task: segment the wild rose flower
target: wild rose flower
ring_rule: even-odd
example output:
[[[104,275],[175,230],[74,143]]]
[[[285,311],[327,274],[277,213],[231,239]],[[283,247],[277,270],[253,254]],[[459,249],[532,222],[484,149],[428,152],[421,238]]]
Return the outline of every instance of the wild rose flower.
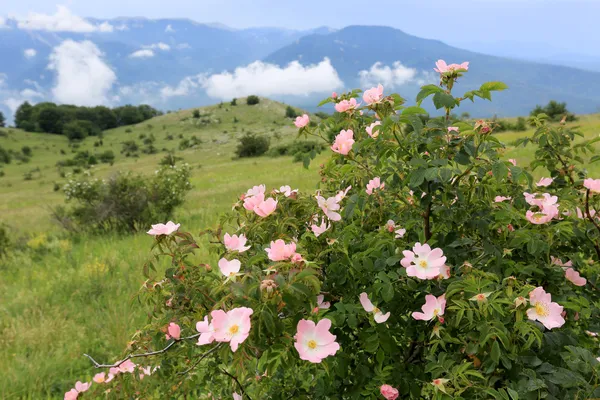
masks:
[[[415,320],[419,320],[430,321],[435,318],[444,314],[446,303],[445,294],[443,294],[437,298],[429,293],[425,298],[426,300],[425,304],[421,307],[423,312],[413,312],[412,316]]]
[[[100,372],[102,373],[95,374],[93,378],[93,381],[97,383],[107,383],[111,381],[114,377],[115,375],[111,373],[108,374],[108,375],[104,372]],[[118,368],[117,371],[118,373]]]
[[[395,239],[398,239],[403,238],[406,233],[406,229],[402,228],[395,230]]]
[[[546,293],[543,287],[538,287],[529,293],[530,299],[530,303],[532,307],[527,310],[527,315],[530,320],[538,321],[548,329],[560,327],[566,322],[561,315],[564,308],[557,303],[551,301],[551,293]]]
[[[274,290],[274,289],[278,287],[277,283],[273,280],[269,279],[265,279],[261,281],[261,285],[260,286],[261,290],[266,290],[268,294],[271,294]]]
[[[565,272],[565,275],[566,279],[573,283],[574,285],[579,286],[585,286],[587,282],[586,278],[581,277],[579,273],[572,268],[568,268]]]
[[[342,190],[341,190],[336,194],[335,198],[338,203],[342,201],[346,196],[349,191],[352,187],[353,186],[348,186],[346,189]]]
[[[468,70],[469,62],[464,62],[460,64],[452,64],[448,65],[445,61],[440,59],[435,63],[436,67],[434,71],[439,73],[441,74],[449,72],[453,72],[460,69],[463,70]]]
[[[551,263],[562,267],[570,267],[573,265],[571,260],[565,263],[560,259],[553,256],[551,256]]]
[[[516,159],[509,159],[508,161],[515,166],[517,165],[517,163]]]
[[[141,371],[139,374],[139,379],[141,380],[146,376],[148,376],[152,374],[151,368],[150,366],[142,367],[140,365],[139,370]]]
[[[450,381],[447,379],[437,378],[439,379],[434,379],[431,383],[435,388],[445,393],[446,393],[445,384]]]
[[[395,400],[397,399],[399,395],[399,391],[395,388],[389,385],[385,384],[380,387],[380,392],[383,397],[387,400]]]
[[[513,198],[509,197],[501,196],[497,196],[494,198],[494,202],[499,203],[499,202],[503,202],[507,200],[511,200]]]
[[[374,190],[378,189],[382,191],[385,187],[385,183],[382,183],[379,177],[374,177],[376,178],[371,179],[366,186],[366,192],[368,195],[372,195]]]
[[[178,324],[171,322],[168,326],[167,330],[166,339],[168,340],[172,338],[172,339],[179,340],[180,338],[180,334],[181,330]]]
[[[245,195],[245,197],[251,197],[256,196],[262,194],[264,195],[266,190],[266,186],[263,184],[255,186],[251,187],[253,188],[248,189]]]
[[[64,400],[76,400],[78,397],[79,393],[76,389],[72,388],[70,391],[66,392],[64,396]]]
[[[341,130],[339,134],[335,138],[335,140],[331,148],[334,152],[344,155],[347,155],[352,149],[352,147],[355,142],[353,138],[353,131],[350,129],[346,130]]]
[[[223,275],[229,279],[233,279],[239,272],[241,268],[241,263],[238,259],[234,259],[230,261],[225,258],[221,258],[218,263],[220,271]]]
[[[180,224],[176,224],[171,221],[169,221],[165,224],[161,224],[163,223],[152,225],[151,224],[152,229],[150,229],[147,233],[150,235],[156,236],[163,235],[169,235],[174,232],[178,230],[180,226]]]
[[[342,200],[339,200],[335,197],[330,197],[326,199],[318,194],[316,197],[318,205],[329,220],[333,221],[337,221],[341,220],[341,215],[336,211],[339,211],[341,207],[338,203]]]
[[[318,313],[320,309],[329,309],[330,307],[330,302],[324,302],[324,295],[318,295],[316,301],[317,299],[317,306],[313,309],[313,313]]]
[[[364,102],[368,105],[374,104],[379,102],[384,98],[383,93],[384,89],[382,85],[380,83],[378,86],[367,90],[363,93],[363,98]]]
[[[228,251],[238,251],[240,254],[250,249],[250,246],[246,246],[247,239],[244,234],[236,235],[230,235],[227,233],[225,233],[224,238],[224,243]]]
[[[577,207],[576,210],[577,217],[580,219],[586,219],[587,217],[587,211],[584,215],[584,212],[578,207]],[[589,213],[592,218],[596,217],[596,213],[598,212],[592,208],[590,208]]]
[[[432,250],[428,244],[421,245],[420,243],[416,243],[412,251],[404,250],[403,253],[404,257],[401,261],[401,265],[407,270],[407,276],[416,277],[420,279],[433,279],[440,275],[441,267],[445,264],[446,260],[442,250],[438,248]]]
[[[311,227],[310,227],[316,238],[317,237],[318,237],[329,229],[331,226],[325,219],[321,219],[321,223],[320,225],[312,224]]]
[[[196,330],[201,334],[198,340],[197,345],[205,345],[211,343],[215,340],[214,335],[214,328],[212,324],[208,320],[208,316],[205,316],[203,320],[196,323]]]
[[[292,242],[287,244],[281,239],[271,242],[270,245],[271,247],[265,248],[269,259],[272,261],[283,261],[288,260],[295,254],[296,250],[296,243]]]
[[[259,216],[264,218],[272,214],[275,210],[277,206],[278,202],[272,198],[268,198],[268,199],[263,201],[256,205],[256,207],[252,210]]]
[[[438,279],[449,279],[451,275],[451,270],[450,266],[446,265],[443,265],[440,269],[440,274],[438,277]]]
[[[316,325],[313,321],[303,319],[298,322],[294,345],[299,354],[300,359],[315,363],[319,363],[326,357],[335,355],[340,348],[339,344],[335,342],[336,336],[330,333],[331,323],[330,319],[324,318],[319,321]]]
[[[546,187],[552,184],[554,179],[552,178],[541,178],[536,184],[537,187]]]
[[[477,120],[474,126],[475,131],[476,130],[479,129],[480,133],[485,134],[489,132],[490,132],[491,129],[487,121],[483,120],[479,119],[481,120]]]
[[[584,331],[588,336],[593,337],[598,337],[598,333],[589,331],[590,330],[586,330]]]
[[[459,128],[457,127],[449,127],[447,128],[448,132],[449,133],[453,131],[458,133],[459,132]]]
[[[469,299],[471,301],[476,301],[480,303],[486,302],[488,297],[490,296],[492,292],[486,292],[484,293],[480,293],[474,296]]]
[[[334,107],[337,112],[344,112],[351,111],[358,107],[359,105],[354,97],[349,100],[342,100],[335,105]]]
[[[246,195],[246,196],[243,201],[244,201],[243,205],[246,210],[250,211],[254,211],[255,208],[264,201],[265,197],[264,193],[256,193],[255,195],[251,196]]]
[[[600,193],[600,179],[593,179],[589,178],[584,180],[584,187],[594,193]]]
[[[375,121],[377,122],[374,122],[367,127],[365,129],[368,135],[374,139],[378,137],[380,133],[380,129],[373,129],[377,126],[381,126],[381,122],[379,121]]]
[[[541,224],[545,224],[549,222],[553,219],[553,216],[549,214],[545,214],[544,212],[534,212],[530,210],[529,209],[526,213],[526,219],[530,222],[537,225]]]
[[[119,372],[124,373],[133,373],[137,364],[134,363],[130,360],[126,360],[126,361],[122,363],[118,366]]]
[[[379,323],[383,323],[388,320],[390,316],[390,312],[383,314],[381,310],[373,305],[373,304],[369,299],[367,293],[362,292],[359,297],[360,302],[363,308],[367,312],[371,312],[374,314],[374,318],[375,322]]]
[[[90,388],[92,384],[90,382],[86,383],[83,383],[79,381],[77,381],[75,385],[75,389],[78,393],[82,393],[86,391]]]
[[[386,230],[391,233],[394,232],[395,226],[395,222],[391,219],[387,221],[385,227]]]
[[[297,128],[302,128],[308,125],[310,121],[309,116],[306,114],[301,115],[303,116],[299,116],[295,119],[294,124]]]
[[[254,313],[251,308],[243,307],[239,307],[231,310],[226,313],[221,310],[216,310],[211,312],[212,320],[212,324],[214,328],[214,337],[217,342],[229,342],[232,350],[234,352],[238,349],[239,345],[244,342],[249,335],[251,324],[250,316]]]
[[[290,186],[288,185],[284,185],[286,186],[281,186],[280,189],[275,191],[277,193],[284,194],[284,196],[289,198],[290,197],[295,198],[298,192],[298,189],[292,190]]]

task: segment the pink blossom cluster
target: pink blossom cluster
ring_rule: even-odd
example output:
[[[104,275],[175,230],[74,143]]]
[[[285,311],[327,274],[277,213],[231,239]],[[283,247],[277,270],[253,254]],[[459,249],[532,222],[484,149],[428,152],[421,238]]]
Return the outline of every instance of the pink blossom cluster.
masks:
[[[248,190],[243,199],[244,203],[243,205],[246,210],[254,212],[261,217],[264,218],[272,214],[275,210],[277,206],[277,200],[270,198],[265,199],[265,185],[259,185],[252,188]]]
[[[205,316],[203,321],[196,322],[196,328],[200,334],[197,344],[202,345],[210,344],[215,341],[229,343],[232,351],[237,351],[238,347],[242,343],[248,338],[251,327],[251,321],[250,317],[253,313],[253,309],[245,307],[239,307],[226,312],[222,310],[215,310],[211,312],[211,321],[208,320],[208,316]]]
[[[302,256],[296,252],[296,242],[291,242],[286,244],[284,240],[280,239],[270,242],[270,247],[265,248],[269,259],[272,261],[287,261],[298,262],[302,260]]]
[[[531,209],[526,212],[526,217],[528,221],[534,224],[546,224],[559,215],[558,204],[558,198],[547,193],[541,194],[542,195],[536,193],[532,194],[524,192],[525,201],[536,209],[534,210]]]
[[[327,218],[331,221],[341,221],[341,216],[338,211],[340,211],[341,207],[340,203],[346,196],[351,187],[351,185],[344,190],[340,191],[334,196],[326,199],[318,193],[316,196],[318,206],[323,212]]]

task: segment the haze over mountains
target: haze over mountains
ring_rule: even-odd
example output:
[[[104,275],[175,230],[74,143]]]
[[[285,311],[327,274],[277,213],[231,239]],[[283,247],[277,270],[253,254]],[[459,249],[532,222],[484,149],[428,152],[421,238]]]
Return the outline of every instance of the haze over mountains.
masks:
[[[332,92],[382,83],[388,92],[397,91],[411,103],[421,84],[438,82],[432,66],[439,57],[450,62],[470,61],[470,71],[457,87],[458,93],[477,87],[486,80],[503,80],[511,89],[497,95],[494,102],[479,102],[465,108],[474,115],[488,116],[494,114],[506,116],[527,114],[534,106],[553,99],[567,102],[570,110],[579,113],[597,112],[600,106],[600,72],[482,54],[450,46],[440,41],[419,38],[392,28],[377,26],[351,26],[338,30],[323,27],[310,30],[290,30],[279,28],[234,29],[218,24],[202,24],[186,19],[119,18],[110,20],[83,19],[70,13],[68,9],[61,7],[55,15],[30,15],[28,19],[0,19],[0,109],[9,115],[25,100],[32,102],[51,101],[84,105],[138,103],[147,103],[164,110],[194,107],[254,94],[269,97],[309,109]]]

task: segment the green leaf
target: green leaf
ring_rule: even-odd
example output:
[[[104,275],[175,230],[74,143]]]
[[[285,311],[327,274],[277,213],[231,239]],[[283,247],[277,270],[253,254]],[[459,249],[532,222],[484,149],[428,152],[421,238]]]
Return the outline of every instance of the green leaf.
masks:
[[[499,362],[500,356],[500,347],[498,343],[498,341],[494,341],[493,345],[492,346],[491,354],[490,355],[492,359],[493,360],[497,363]]]
[[[430,84],[422,87],[416,98],[416,102],[419,107],[421,103],[426,97],[427,97],[435,93],[442,92],[443,92],[443,89],[436,85]]]
[[[420,107],[414,106],[413,106],[405,108],[402,112],[403,117],[404,116],[413,115],[428,115],[428,112],[424,109]]]
[[[433,97],[433,102],[436,109],[445,108],[453,108],[457,103],[454,97],[451,95],[444,92],[437,92]]]
[[[508,174],[508,169],[504,161],[498,161],[492,165],[492,170],[493,174],[496,179],[496,180],[501,181],[507,178]]]
[[[426,172],[428,170],[421,168],[418,169],[413,171],[410,176],[410,180],[409,185],[413,188],[415,188],[419,186],[424,181]]]
[[[394,289],[392,284],[390,282],[382,287],[382,289],[381,294],[384,300],[384,301],[389,302],[393,299],[394,295]]]
[[[505,83],[498,81],[490,81],[492,82],[487,82],[481,85],[480,90],[483,91],[502,91],[507,89],[508,87]]]

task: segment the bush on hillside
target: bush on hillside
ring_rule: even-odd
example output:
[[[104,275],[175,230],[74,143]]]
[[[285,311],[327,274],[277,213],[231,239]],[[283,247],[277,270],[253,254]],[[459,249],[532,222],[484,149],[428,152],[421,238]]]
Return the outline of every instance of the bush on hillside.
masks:
[[[538,105],[532,110],[530,114],[533,118],[541,114],[546,114],[552,121],[557,122],[561,121],[564,118],[566,122],[571,122],[577,119],[575,115],[567,110],[565,102],[560,103],[552,99],[547,105],[543,107]]]
[[[233,98],[230,104],[232,106],[236,106],[237,104],[237,99],[235,98]]]
[[[9,230],[7,226],[1,223],[0,224],[0,258],[1,258],[7,254],[11,243],[10,240]]]
[[[450,400],[583,399],[600,398],[600,351],[597,334],[600,330],[600,227],[593,211],[600,208],[600,180],[591,179],[577,158],[593,155],[593,141],[582,140],[570,126],[548,125],[543,118],[534,118],[535,133],[518,144],[535,146],[534,159],[530,166],[501,158],[505,146],[491,132],[489,120],[469,123],[451,117],[462,101],[490,100],[492,92],[507,88],[501,82],[489,82],[467,93],[453,93],[454,84],[467,69],[438,62],[440,85],[425,85],[416,98],[444,111],[423,124],[419,116],[427,112],[418,106],[404,106],[402,97],[371,88],[362,95],[363,106],[352,106],[360,91],[341,94],[334,101],[339,112],[315,128],[303,127],[300,134],[326,139],[332,127],[343,126],[331,143],[332,158],[320,169],[321,177],[317,192],[299,192],[286,185],[273,191],[263,185],[250,188],[215,228],[195,237],[184,227],[156,227],[154,245],[144,268],[146,281],[140,295],[151,308],[151,319],[133,338],[123,355],[142,353],[131,360],[113,357],[121,372],[107,384],[93,384],[89,396],[102,395],[108,389],[124,397],[202,397],[256,399],[410,399]],[[202,264],[194,250],[211,242],[211,265]],[[535,183],[530,171],[544,166],[547,178]],[[373,134],[376,113],[380,118],[380,128]]]
[[[252,133],[248,132],[243,136],[239,139],[239,143],[236,150],[236,155],[238,158],[251,157],[255,157],[260,156],[266,153],[269,149],[270,144],[269,139],[265,136]]]
[[[304,161],[305,158],[313,159],[327,147],[320,142],[309,140],[305,140],[303,141],[295,141],[288,144],[284,144],[273,147],[268,151],[268,155],[273,157],[282,156],[294,156],[293,161],[296,162]]]
[[[31,157],[32,155],[32,151],[31,147],[27,146],[23,146],[21,149],[22,152],[24,156]]]
[[[296,118],[298,115],[294,108],[288,105],[286,108],[285,115],[286,118]]]
[[[4,115],[0,110],[0,127],[5,127],[6,125],[6,120]]]
[[[0,146],[0,164],[7,164],[11,163],[12,160],[11,153],[7,150]]]
[[[146,228],[155,221],[161,220],[165,221],[172,217],[174,209],[182,204],[187,193],[192,188],[189,180],[190,174],[190,167],[186,164],[179,166],[162,166],[152,175],[148,177],[127,172],[118,173],[106,179],[94,178],[88,171],[78,178],[71,178],[63,188],[66,198],[66,202],[71,204],[70,208],[63,209],[56,217],[64,226],[66,220],[79,231],[88,231],[103,232],[108,231],[131,232]]]
[[[255,95],[252,95],[248,96],[246,101],[247,105],[254,105],[259,104],[260,100],[261,99],[257,96]]]

